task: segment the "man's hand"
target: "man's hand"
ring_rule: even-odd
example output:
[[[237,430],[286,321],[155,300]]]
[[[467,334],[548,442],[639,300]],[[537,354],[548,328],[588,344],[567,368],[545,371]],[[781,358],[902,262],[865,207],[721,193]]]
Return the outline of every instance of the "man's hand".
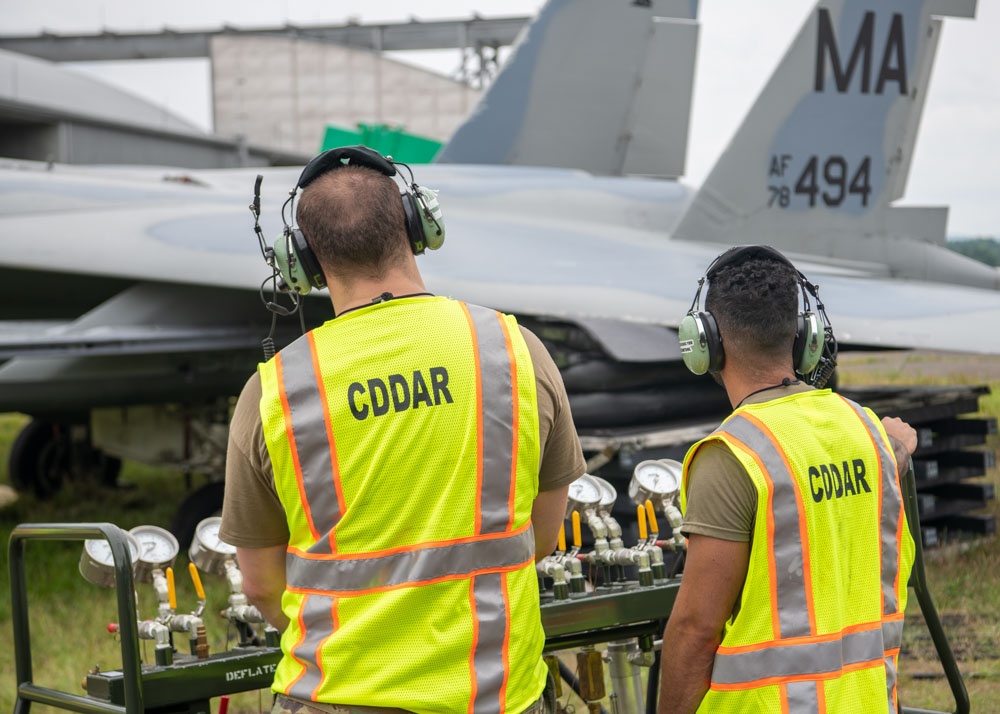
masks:
[[[896,417],[884,417],[881,422],[892,445],[897,464],[897,472],[901,477],[908,468],[910,456],[914,453],[917,446],[917,433],[909,424]]]
[[[281,600],[285,590],[286,580],[285,566],[286,546],[276,546],[264,548],[253,548],[237,547],[237,559],[243,578],[243,590],[249,602],[257,607],[268,623],[282,632],[287,628],[289,621],[282,611]]]

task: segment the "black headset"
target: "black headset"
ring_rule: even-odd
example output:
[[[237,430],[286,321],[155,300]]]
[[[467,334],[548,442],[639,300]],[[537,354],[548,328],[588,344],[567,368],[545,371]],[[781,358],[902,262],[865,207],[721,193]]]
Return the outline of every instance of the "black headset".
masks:
[[[722,268],[756,258],[766,258],[785,264],[794,270],[797,276],[802,300],[802,311],[798,313],[793,351],[793,366],[796,374],[814,386],[821,388],[831,376],[836,364],[837,344],[823,305],[818,296],[818,287],[806,279],[785,256],[772,247],[764,245],[731,247],[716,258],[699,281],[697,290],[691,307],[678,328],[679,345],[683,361],[693,374],[718,373],[725,365],[725,352],[717,323],[713,315],[701,306],[701,296],[706,280],[710,281]],[[812,310],[810,296],[815,300],[818,313]]]
[[[328,150],[315,157],[305,166],[296,184],[282,208],[283,231],[273,246],[274,266],[278,271],[286,289],[301,295],[307,295],[312,288],[324,288],[327,282],[319,262],[300,229],[289,224],[285,216],[286,209],[292,207],[298,190],[306,187],[321,175],[348,165],[366,167],[390,177],[398,175],[397,166],[404,166],[409,173],[410,181],[401,193],[407,237],[414,255],[420,255],[427,249],[437,250],[443,244],[445,235],[444,223],[435,191],[416,184],[408,164],[394,161],[365,146],[351,146]]]

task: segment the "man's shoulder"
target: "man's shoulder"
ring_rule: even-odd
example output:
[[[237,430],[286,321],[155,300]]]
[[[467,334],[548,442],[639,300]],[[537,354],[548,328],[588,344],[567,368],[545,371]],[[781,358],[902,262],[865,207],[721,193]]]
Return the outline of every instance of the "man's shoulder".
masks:
[[[551,355],[540,338],[524,326],[519,324],[519,330],[525,342],[536,376],[536,380],[561,381],[561,375]]]
[[[262,394],[262,385],[259,371],[255,370],[248,378],[244,385],[238,398],[239,402],[247,401],[251,401],[256,404],[260,401]]]

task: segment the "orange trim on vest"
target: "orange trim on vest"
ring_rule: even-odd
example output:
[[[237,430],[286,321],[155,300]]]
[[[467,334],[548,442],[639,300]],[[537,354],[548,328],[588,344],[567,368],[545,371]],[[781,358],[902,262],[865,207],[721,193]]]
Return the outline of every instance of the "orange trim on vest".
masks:
[[[770,429],[758,418],[751,413],[745,412],[740,415],[757,426],[774,447],[776,452],[780,455],[790,479],[795,495],[798,512],[799,532],[802,550],[803,583],[806,600],[806,607],[810,625],[810,632],[815,634],[817,630],[813,593],[814,584],[811,575],[811,559],[806,511],[799,483],[795,475],[795,471],[788,460],[787,455]]]
[[[301,605],[297,618],[300,634],[298,639],[294,645],[289,649],[287,653],[300,667],[300,671],[287,688],[287,691],[291,691],[305,675],[307,673],[308,667],[306,663],[295,655],[295,650],[305,642],[306,634],[306,630],[303,616],[305,609],[305,600]]]
[[[729,441],[755,460],[767,488],[766,528],[767,534],[769,583],[772,627],[772,633],[780,633],[780,623],[778,611],[777,584],[776,564],[774,558],[775,527],[773,515],[773,506],[774,484],[759,455],[744,442],[728,433],[723,438],[724,442]]]
[[[709,688],[714,691],[742,691],[769,686],[801,682],[818,682],[842,678],[843,674],[884,665],[884,657],[879,657],[873,660],[847,665],[829,672],[765,677],[757,680],[733,684],[726,684],[712,683]]]
[[[502,650],[502,663],[504,674],[499,699],[501,712],[506,711],[506,697],[510,672],[509,648],[511,629],[511,610],[507,575],[505,572],[501,577],[501,589],[504,606],[505,620],[505,629]]]
[[[789,704],[787,694],[787,688],[783,685],[779,688],[780,696],[780,702],[782,714],[790,714]]]
[[[324,590],[312,588],[303,588],[286,585],[287,592],[299,594],[348,597],[349,596],[360,596],[445,582],[467,579],[473,580],[477,576],[489,574],[504,574],[517,571],[534,562],[534,555],[523,562],[510,565],[491,568],[486,568],[469,573],[452,574],[424,580],[415,580],[397,584],[381,586],[362,590],[341,591],[337,590]]]
[[[274,356],[278,391],[281,403],[285,425],[286,438],[293,463],[297,486],[309,529],[314,541],[318,541],[321,537],[315,527],[305,491],[303,476],[293,429],[290,408],[284,382],[282,356],[280,352]]]
[[[477,478],[475,517],[475,534],[481,533],[482,527],[482,486],[484,463],[483,429],[482,414],[483,409],[482,376],[478,339],[478,333],[466,302],[459,302],[468,324],[475,370],[476,410],[477,417],[476,432],[477,444],[476,448],[477,454],[476,478]]]
[[[474,707],[478,693],[478,685],[475,667],[475,654],[478,648],[479,634],[479,620],[477,613],[475,594],[475,578],[469,578],[469,592],[470,610],[472,617],[473,626],[472,639],[469,657],[470,691],[470,697],[468,707],[468,714],[474,714]]]
[[[501,314],[497,312],[496,316],[503,334],[510,367],[512,395],[512,452],[510,479],[511,486],[509,490],[508,510],[509,518],[506,530],[510,531],[513,526],[515,513],[518,460],[519,420],[519,402],[517,364],[512,343],[507,324]]]
[[[361,558],[370,559],[413,551],[430,549],[436,547],[509,538],[519,535],[527,531],[531,526],[530,520],[519,528],[512,531],[465,536],[460,538],[436,541],[429,541],[415,545],[399,546],[394,548],[350,554],[338,554],[309,553],[295,546],[289,546],[286,552],[291,553],[304,559],[320,561],[354,560]]]
[[[336,443],[332,426],[332,419],[329,408],[329,402],[320,364],[314,338],[314,334],[311,330],[307,335],[313,367],[324,415],[324,419],[331,460],[331,476],[336,492],[338,504],[338,512],[342,515],[345,511],[344,499],[339,471]],[[329,543],[331,552],[337,553],[336,536],[336,527],[329,530]]]
[[[330,611],[332,626],[330,634],[322,640],[319,649],[321,651],[328,641],[334,636],[338,629],[337,598],[332,598]],[[317,667],[319,671],[319,682],[312,692],[311,699],[318,702],[318,693],[326,679],[326,672],[323,663],[323,657],[317,657]]]
[[[878,517],[877,523],[881,525],[882,521],[884,498],[882,479],[883,467],[881,453],[873,435],[860,415],[852,407],[851,411],[855,417],[862,425],[872,444],[879,470],[879,488],[878,509],[877,513]],[[897,544],[897,560],[902,552],[901,547],[901,539],[902,517],[898,521],[896,538]],[[880,613],[885,615],[885,601],[884,592],[880,589]],[[897,573],[894,583],[894,591],[897,597],[897,610],[899,609],[898,602],[898,585],[899,571],[897,567]],[[883,562],[882,542],[880,537],[878,546],[879,554],[879,564]],[[839,398],[846,403],[846,399],[838,394]],[[901,498],[902,504],[902,494],[900,490]]]
[[[727,655],[759,651],[776,646],[787,646],[819,644],[841,639],[846,635],[855,633],[881,629],[882,625],[881,621],[863,623],[847,627],[840,631],[821,635],[814,635],[789,638],[777,638],[761,643],[737,646],[726,646],[720,645],[717,650],[720,654]]]

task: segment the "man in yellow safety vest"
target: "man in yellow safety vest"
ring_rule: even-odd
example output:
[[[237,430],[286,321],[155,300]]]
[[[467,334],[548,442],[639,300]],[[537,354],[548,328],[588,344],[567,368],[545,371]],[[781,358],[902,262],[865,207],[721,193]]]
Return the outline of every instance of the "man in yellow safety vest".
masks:
[[[709,268],[679,332],[684,362],[696,373],[710,372],[725,388],[734,410],[718,429],[690,449],[684,461],[681,498],[688,552],[681,587],[664,634],[659,712],[896,712],[896,667],[914,547],[905,519],[899,481],[916,446],[916,432],[899,419],[883,419],[828,389],[820,389],[835,365],[835,342],[816,289],[783,255],[768,246],[741,246],[723,253]],[[703,310],[699,299],[707,278],[708,290]]]
[[[444,224],[435,194],[411,180],[399,191],[397,163],[363,147],[347,147],[322,153],[307,166],[298,180],[297,227],[287,226],[273,249],[284,282],[299,294],[326,285],[337,316],[281,350],[249,379],[238,401],[231,424],[221,538],[236,546],[247,597],[281,633],[283,656],[274,675],[275,712],[541,712],[546,677],[535,560],[554,551],[570,484],[584,472],[585,465],[560,374],[539,339],[506,315],[427,292],[414,256],[443,242]]]

